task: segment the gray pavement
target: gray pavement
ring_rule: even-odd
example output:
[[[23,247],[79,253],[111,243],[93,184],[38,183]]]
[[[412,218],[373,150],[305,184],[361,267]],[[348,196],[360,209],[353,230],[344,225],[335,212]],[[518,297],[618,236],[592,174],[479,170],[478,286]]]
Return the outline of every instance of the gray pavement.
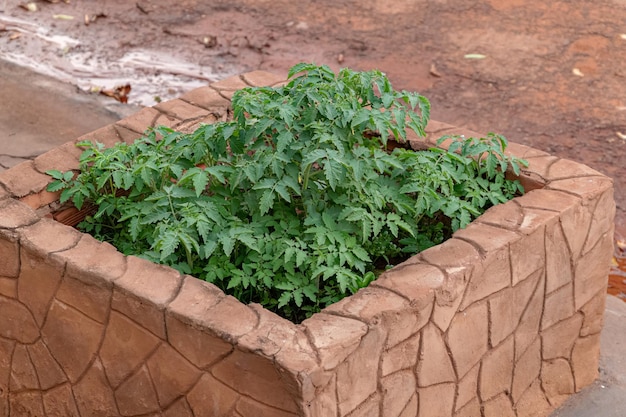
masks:
[[[572,396],[558,409],[550,417],[626,417],[626,303],[616,297],[608,295],[606,303],[604,326],[601,335],[600,376],[592,385]]]
[[[124,105],[106,97],[82,92],[75,87],[6,62],[0,59],[0,171],[43,153],[52,148],[116,121],[139,110],[139,107]]]
[[[77,137],[111,123],[137,111],[139,108],[119,104],[102,97],[80,93],[76,88],[4,62],[0,60],[0,171],[44,152]],[[626,303],[613,296],[607,296],[605,322],[601,338],[600,376],[595,383],[569,398],[551,417],[626,417]]]

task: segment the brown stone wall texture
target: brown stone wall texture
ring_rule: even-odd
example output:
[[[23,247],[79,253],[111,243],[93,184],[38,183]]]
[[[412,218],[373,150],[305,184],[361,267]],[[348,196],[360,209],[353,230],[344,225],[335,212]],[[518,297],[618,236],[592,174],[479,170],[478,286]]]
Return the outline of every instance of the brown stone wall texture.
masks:
[[[0,174],[0,416],[287,417],[395,417],[544,416],[596,377],[606,282],[612,245],[614,206],[611,180],[588,167],[513,143],[509,152],[531,161],[521,178],[529,193],[493,208],[445,243],[421,253],[384,274],[371,285],[296,326],[257,305],[244,305],[207,283],[134,257],[124,257],[112,247],[49,218],[58,207],[56,194],[43,191],[49,180],[45,170],[75,168],[80,150],[70,143]],[[184,130],[225,117],[232,92],[247,85],[274,85],[282,80],[268,73],[252,72],[201,88],[82,137],[108,144],[136,139],[149,126],[163,124]],[[429,141],[444,134],[477,134],[432,121],[428,126]],[[53,217],[66,221],[75,214],[67,210]]]

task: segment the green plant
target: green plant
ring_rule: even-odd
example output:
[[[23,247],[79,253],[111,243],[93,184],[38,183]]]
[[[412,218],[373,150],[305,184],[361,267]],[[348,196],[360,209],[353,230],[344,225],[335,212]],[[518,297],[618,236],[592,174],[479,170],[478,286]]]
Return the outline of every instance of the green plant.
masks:
[[[98,208],[79,227],[100,239],[110,241],[124,253],[137,255],[175,268],[211,282],[245,302],[258,302],[296,322],[368,284],[389,264],[438,243],[491,206],[508,200],[523,190],[519,182],[504,178],[508,167],[518,174],[521,160],[503,155],[507,142],[502,136],[491,134],[484,138],[454,138],[449,151],[438,149],[416,152],[399,147],[390,152],[386,150],[388,135],[404,142],[407,127],[423,137],[430,109],[428,100],[416,93],[395,91],[382,72],[355,72],[344,68],[336,76],[328,67],[302,63],[291,69],[287,85],[275,88],[247,88],[237,92],[232,99],[234,120],[202,126],[191,134],[182,134],[160,126],[132,145],[121,143],[106,150],[102,144],[80,143],[86,149],[80,159],[80,174],[48,171],[53,178],[48,190],[61,191],[61,201],[71,200],[80,209],[87,200]]]

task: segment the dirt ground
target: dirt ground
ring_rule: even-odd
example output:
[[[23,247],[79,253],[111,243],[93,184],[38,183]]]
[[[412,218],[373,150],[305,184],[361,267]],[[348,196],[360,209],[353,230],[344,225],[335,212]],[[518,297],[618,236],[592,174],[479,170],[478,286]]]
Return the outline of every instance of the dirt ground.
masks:
[[[127,83],[133,85],[128,102],[144,105],[175,96],[198,85],[236,73],[259,68],[284,74],[291,65],[303,61],[364,70],[375,68],[387,73],[395,88],[417,90],[432,101],[432,118],[483,132],[493,131],[505,134],[511,140],[535,147],[562,157],[580,161],[615,179],[618,240],[626,237],[626,29],[626,0],[570,0],[566,1],[520,0],[232,0],[226,1],[170,0],[80,0],[34,1],[37,11],[28,11],[15,0],[0,0],[7,4],[0,18],[0,57],[73,83],[85,91]],[[2,100],[12,100],[3,93]]]

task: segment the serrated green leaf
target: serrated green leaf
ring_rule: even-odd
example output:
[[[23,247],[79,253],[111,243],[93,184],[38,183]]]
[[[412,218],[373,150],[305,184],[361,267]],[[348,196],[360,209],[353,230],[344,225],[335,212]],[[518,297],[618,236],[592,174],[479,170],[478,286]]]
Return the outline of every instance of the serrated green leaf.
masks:
[[[312,151],[307,153],[303,158],[302,163],[303,167],[319,161],[322,159],[327,158],[327,151],[323,149],[316,149]]]
[[[291,292],[283,292],[281,296],[279,298],[277,307],[279,308],[283,307],[288,304],[291,300],[293,296],[293,293]]]
[[[301,288],[303,293],[310,301],[315,302],[317,301],[317,288],[313,285],[309,285]]]
[[[189,189],[176,186],[177,187],[173,187],[170,195],[174,198],[181,198],[179,199],[191,198],[196,197],[196,193],[192,190]]]
[[[257,252],[260,252],[258,246],[257,239],[253,236],[250,234],[240,234],[236,236],[236,239],[244,244],[248,248]]]
[[[66,184],[63,182],[59,180],[57,180],[50,183],[49,183],[46,189],[47,191],[51,192],[55,192],[60,190],[66,187]]]
[[[289,263],[293,257],[295,253],[295,249],[292,247],[290,246],[286,248],[284,254],[284,260],[285,264]]]
[[[85,196],[81,192],[77,192],[75,193],[71,193],[72,197],[73,197],[72,200],[77,209],[79,210],[81,209],[83,205],[85,200]],[[62,202],[67,201],[67,199],[64,199],[64,194],[67,190],[71,192],[71,190],[67,189],[62,192],[60,200]]]
[[[198,197],[204,192],[209,181],[208,177],[202,172],[200,172],[193,176],[193,186],[197,197]]]
[[[164,260],[168,257],[173,254],[178,247],[180,242],[174,231],[168,231],[163,234],[157,242],[156,247],[159,253],[160,262]]]
[[[332,190],[335,190],[337,186],[342,180],[343,172],[344,168],[339,162],[333,159],[330,159],[325,162],[323,167],[326,180],[328,181],[328,183]]]
[[[313,64],[307,63],[300,63],[291,67],[288,73],[288,78],[292,78],[295,75],[299,73],[304,71],[308,71],[317,69],[317,66]]]
[[[276,184],[275,190],[287,203],[291,202],[291,196],[283,182],[280,182]]]
[[[74,172],[72,171],[67,171],[62,175],[62,179],[67,182],[71,181],[74,177]]]
[[[296,306],[301,307],[303,302],[303,296],[302,289],[296,289],[293,293],[293,298],[296,305]]]
[[[263,215],[267,213],[272,209],[274,202],[274,191],[271,189],[266,189],[262,194],[261,198],[259,202],[259,208],[261,215]]]
[[[230,289],[235,288],[241,285],[243,276],[242,274],[233,274],[230,280],[229,281],[227,288]]]
[[[253,186],[252,189],[256,190],[267,189],[273,189],[278,181],[274,178],[265,178]]]
[[[365,262],[369,262],[372,260],[371,259],[366,250],[359,246],[358,246],[351,249],[353,254],[358,258],[363,261]]]
[[[168,218],[171,218],[172,214],[171,212],[163,210],[150,210],[146,215],[141,218],[141,224],[145,225],[148,224],[153,224],[159,222]]]
[[[141,228],[140,224],[139,217],[135,216],[136,217],[131,218],[129,224],[129,230],[131,237],[132,241],[137,241],[138,238],[141,232]]]
[[[206,241],[204,245],[202,246],[201,247],[201,251],[200,251],[202,259],[208,259],[214,252],[217,248],[218,244],[216,241]]]
[[[297,267],[301,267],[304,264],[308,257],[308,255],[305,251],[299,250],[296,253],[296,265]]]
[[[232,237],[227,233],[221,233],[218,238],[223,248],[224,253],[229,257],[234,249],[235,242],[235,239]]]
[[[58,170],[48,170],[44,172],[46,173],[46,174],[57,180],[64,180],[64,173]]]

